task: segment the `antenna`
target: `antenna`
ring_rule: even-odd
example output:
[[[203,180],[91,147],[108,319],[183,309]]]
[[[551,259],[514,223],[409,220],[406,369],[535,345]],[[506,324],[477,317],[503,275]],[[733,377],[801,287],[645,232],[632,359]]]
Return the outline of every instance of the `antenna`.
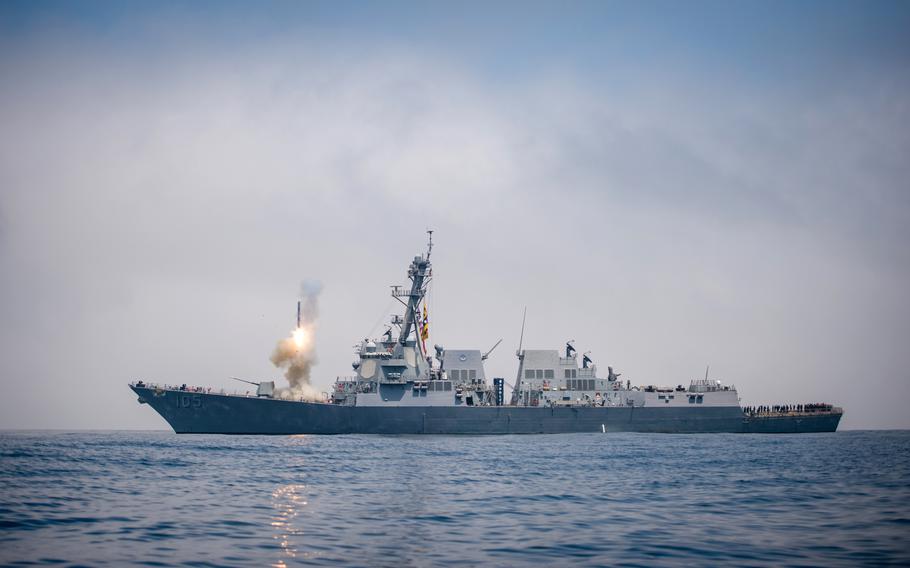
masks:
[[[519,361],[515,385],[509,385],[512,389],[512,404],[516,404],[518,402],[520,395],[519,389],[522,383],[521,377],[523,366],[523,360],[522,351],[523,339],[527,310],[527,306],[524,306],[521,330],[519,343],[516,355]]]
[[[705,381],[707,381],[708,380],[708,376],[710,365],[708,365],[706,366]]]
[[[486,353],[482,355],[482,361],[487,359],[489,356],[498,345],[502,342],[502,338],[500,338]]]
[[[521,349],[523,342],[523,335],[525,327],[525,324],[527,308],[525,305],[524,309],[521,329],[520,340],[518,348],[516,352],[516,356],[521,357]]]
[[[426,231],[429,237],[428,241],[427,260],[429,260],[433,246],[432,237],[434,230],[427,228]]]

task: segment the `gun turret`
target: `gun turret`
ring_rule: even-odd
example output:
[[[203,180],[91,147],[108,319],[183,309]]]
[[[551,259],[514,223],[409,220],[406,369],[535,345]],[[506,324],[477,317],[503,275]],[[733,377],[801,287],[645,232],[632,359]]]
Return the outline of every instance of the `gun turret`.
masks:
[[[253,385],[257,387],[257,397],[263,397],[272,398],[274,393],[274,381],[266,381],[256,382],[238,378],[236,377],[230,377],[231,379]]]

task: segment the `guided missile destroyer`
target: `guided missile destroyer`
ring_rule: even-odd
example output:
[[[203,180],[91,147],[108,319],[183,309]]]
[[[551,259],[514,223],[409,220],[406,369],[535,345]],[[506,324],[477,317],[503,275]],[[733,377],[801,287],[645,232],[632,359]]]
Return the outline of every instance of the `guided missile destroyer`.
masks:
[[[141,403],[151,405],[177,433],[264,434],[514,434],[591,432],[738,433],[834,432],[844,411],[826,403],[741,408],[736,388],[704,376],[685,386],[635,386],[608,367],[606,377],[601,377],[587,352],[580,359],[571,341],[566,344],[565,351],[517,349],[518,370],[509,401],[505,400],[504,378],[487,379],[483,366],[489,352],[473,349],[448,349],[435,345],[430,353],[426,346],[428,325],[424,300],[431,278],[432,231],[426,253],[415,257],[408,268],[409,287],[393,286],[392,295],[404,306],[404,315],[392,316],[391,325],[380,338],[365,339],[358,345],[354,376],[335,380],[332,391],[319,400],[307,400],[276,388],[273,381],[254,383],[256,393],[234,394],[197,387],[160,385],[137,381],[129,384]],[[298,330],[300,326],[300,307],[298,303]]]

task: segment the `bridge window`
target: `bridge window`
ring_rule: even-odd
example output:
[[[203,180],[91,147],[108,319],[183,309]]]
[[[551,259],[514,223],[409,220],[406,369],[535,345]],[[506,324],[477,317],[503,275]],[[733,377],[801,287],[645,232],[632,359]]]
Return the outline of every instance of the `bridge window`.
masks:
[[[543,370],[538,369],[537,371],[536,369],[536,378],[539,379],[543,379]]]
[[[525,373],[525,379],[533,379],[535,376],[535,371],[533,370],[526,370]]]
[[[475,369],[471,369],[469,373],[469,377],[472,381],[476,379],[477,372]]]
[[[551,369],[548,369],[544,370],[544,378],[547,379],[553,379],[554,377],[554,371]]]

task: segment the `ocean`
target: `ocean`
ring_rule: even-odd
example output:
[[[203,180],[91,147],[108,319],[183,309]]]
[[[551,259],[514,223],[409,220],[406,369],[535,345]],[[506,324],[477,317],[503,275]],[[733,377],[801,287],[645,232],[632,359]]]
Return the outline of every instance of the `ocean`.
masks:
[[[829,434],[777,435],[664,435],[624,433],[472,437],[332,436],[235,437],[211,435],[178,435],[168,432],[0,432],[0,565],[171,566],[428,566],[473,565],[678,566],[803,566],[910,565],[910,431],[849,431]]]

